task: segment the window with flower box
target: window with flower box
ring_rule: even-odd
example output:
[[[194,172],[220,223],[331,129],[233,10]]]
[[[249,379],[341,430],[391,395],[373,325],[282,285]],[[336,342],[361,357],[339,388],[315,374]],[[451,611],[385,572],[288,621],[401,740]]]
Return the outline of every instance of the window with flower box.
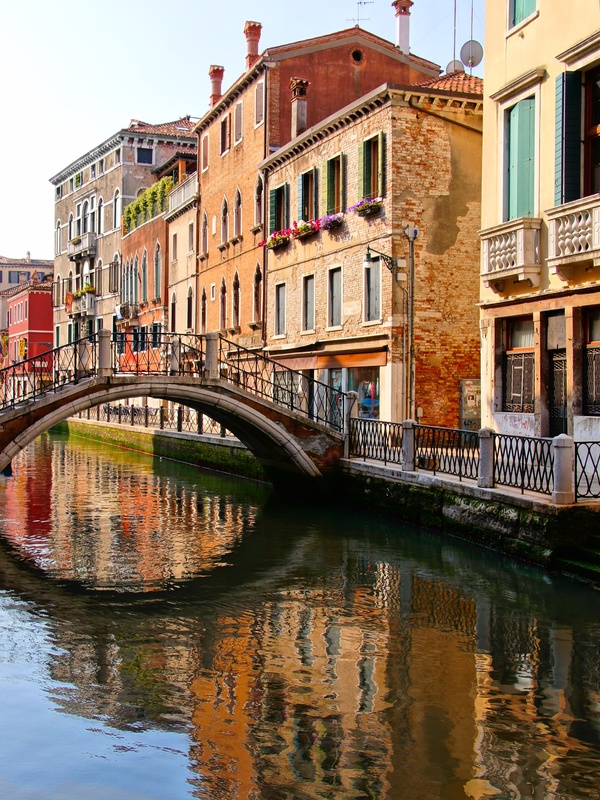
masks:
[[[385,190],[384,182],[385,176],[385,138],[383,132],[379,132],[378,134],[365,140],[359,144],[358,159],[358,188],[360,199],[382,197]]]
[[[306,222],[316,219],[319,215],[317,209],[317,174],[316,167],[302,174],[298,178],[298,221],[302,220]]]
[[[269,191],[269,233],[289,228],[289,184],[285,183],[276,188]]]
[[[322,172],[322,186],[323,210],[326,215],[339,213],[344,211],[346,207],[345,200],[345,165],[344,156],[341,152],[340,154],[329,160],[324,164]]]

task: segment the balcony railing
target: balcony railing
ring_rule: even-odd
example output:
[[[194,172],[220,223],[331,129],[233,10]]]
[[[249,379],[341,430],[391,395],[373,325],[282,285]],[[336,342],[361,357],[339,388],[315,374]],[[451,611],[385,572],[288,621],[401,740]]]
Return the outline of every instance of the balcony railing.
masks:
[[[526,281],[532,286],[539,286],[541,268],[539,242],[539,233],[542,219],[523,217],[479,232],[482,242],[482,268],[481,279],[486,288],[491,288],[496,292],[503,291],[505,281],[517,282]]]
[[[198,193],[198,186],[197,173],[194,173],[188,178],[176,186],[170,193],[168,197],[169,202],[168,213],[174,212],[196,197]]]
[[[77,258],[96,254],[96,233],[92,232],[87,232],[78,237],[75,238],[68,242],[68,257],[72,260]]]
[[[71,315],[94,316],[95,314],[95,304],[96,298],[94,293],[87,293],[79,297],[73,299]]]
[[[556,274],[564,280],[568,279],[574,266],[600,266],[600,193],[553,208],[547,212],[549,229],[548,264],[550,274]]]

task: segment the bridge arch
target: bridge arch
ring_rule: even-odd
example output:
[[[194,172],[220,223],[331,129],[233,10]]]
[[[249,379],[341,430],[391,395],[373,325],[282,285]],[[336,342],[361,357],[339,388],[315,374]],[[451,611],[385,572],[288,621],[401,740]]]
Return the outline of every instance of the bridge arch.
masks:
[[[80,412],[99,405],[135,397],[147,397],[186,405],[211,417],[232,431],[257,458],[273,483],[292,484],[300,478],[318,478],[337,462],[342,453],[343,436],[292,413],[284,413],[273,404],[249,394],[243,390],[219,380],[204,380],[152,375],[85,379],[77,384],[63,387],[60,391],[28,402],[25,410],[18,406],[4,413],[0,421],[0,469],[4,469],[25,446],[54,425]]]

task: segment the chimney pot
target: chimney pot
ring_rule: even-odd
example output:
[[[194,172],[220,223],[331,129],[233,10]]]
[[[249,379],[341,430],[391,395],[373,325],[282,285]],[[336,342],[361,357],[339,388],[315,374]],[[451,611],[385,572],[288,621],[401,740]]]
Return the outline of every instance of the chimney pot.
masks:
[[[396,12],[397,28],[396,45],[401,52],[409,54],[410,27],[410,9],[413,4],[413,0],[395,0],[391,3]]]
[[[224,73],[224,67],[216,65],[211,65],[209,69],[209,75],[211,82],[210,106],[212,107],[217,104],[222,96],[222,81]]]
[[[307,89],[311,82],[307,80],[294,77],[290,79],[290,88],[292,91],[291,133],[292,139],[302,133],[307,127]]]
[[[246,21],[244,31],[247,43],[246,68],[248,71],[254,65],[259,58],[258,47],[261,35],[262,25],[261,23],[252,21]]]

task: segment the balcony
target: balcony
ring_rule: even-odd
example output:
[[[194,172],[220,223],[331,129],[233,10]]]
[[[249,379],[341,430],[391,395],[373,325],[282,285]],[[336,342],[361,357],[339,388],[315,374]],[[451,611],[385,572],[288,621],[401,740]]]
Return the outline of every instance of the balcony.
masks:
[[[76,260],[88,256],[95,256],[96,252],[96,234],[93,232],[87,232],[78,237],[75,238],[68,242],[68,256],[70,260]]]
[[[547,212],[549,230],[548,257],[547,261],[550,274],[557,275],[564,280],[568,280],[576,266],[593,267],[600,266],[600,193],[553,208]]]
[[[125,302],[116,307],[117,319],[117,323],[123,323],[121,324],[137,322],[139,314],[139,308],[138,304],[127,302]]]
[[[539,233],[542,219],[536,218],[522,217],[479,232],[482,242],[482,268],[481,278],[484,286],[498,293],[503,292],[506,280],[513,283],[526,282],[533,287],[539,286],[541,269],[539,243]]]
[[[196,198],[198,194],[198,185],[197,174],[195,173],[185,180],[176,186],[170,193],[168,197],[168,209],[167,216],[176,212],[184,208],[188,203]]]

